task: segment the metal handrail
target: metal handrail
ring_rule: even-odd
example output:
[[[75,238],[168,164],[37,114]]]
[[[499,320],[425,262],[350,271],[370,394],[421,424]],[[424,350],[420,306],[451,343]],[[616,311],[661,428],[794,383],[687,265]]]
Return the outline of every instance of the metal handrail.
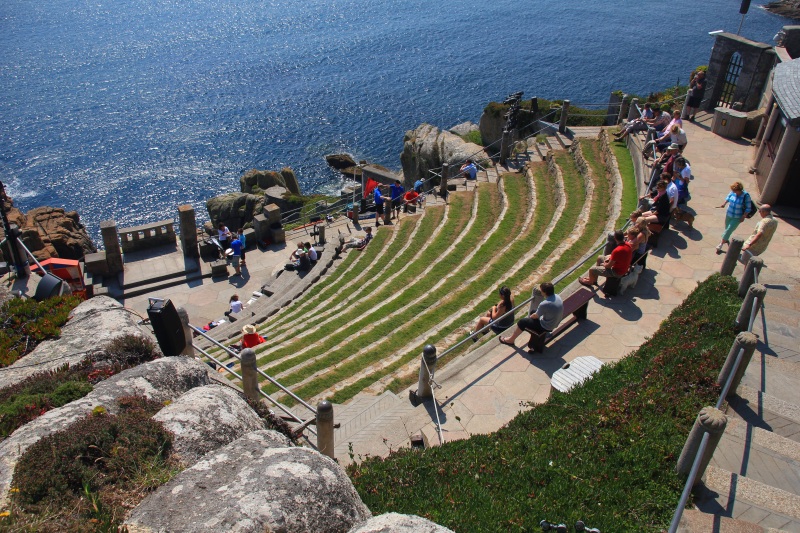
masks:
[[[282,385],[273,378],[257,368],[257,372],[271,383],[277,387],[296,401],[308,409],[316,416],[318,411],[290,390]],[[196,332],[215,345],[222,349],[231,356],[240,361],[241,359],[240,355],[234,352],[219,342],[208,335],[202,330],[190,324],[189,327]],[[283,409],[277,401],[270,399],[271,401]],[[266,396],[266,393],[262,392],[259,386],[259,391]],[[200,351],[206,355],[207,355],[205,351]],[[241,376],[236,376],[241,380]],[[218,361],[214,360],[215,364]],[[298,419],[298,421],[303,421]]]

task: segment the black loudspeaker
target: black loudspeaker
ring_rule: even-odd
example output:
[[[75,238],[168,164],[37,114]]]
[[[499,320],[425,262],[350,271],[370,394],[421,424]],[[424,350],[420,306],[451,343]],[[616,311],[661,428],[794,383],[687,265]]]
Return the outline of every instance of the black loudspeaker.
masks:
[[[158,343],[162,351],[165,356],[178,356],[186,347],[186,342],[181,321],[176,309],[169,299],[164,300],[151,298],[149,306],[147,310],[149,319],[154,331]]]
[[[748,11],[750,6],[751,0],[742,0],[742,1],[739,12],[741,14],[747,14]]]
[[[63,294],[68,294],[71,292],[67,283],[56,276],[48,272],[41,279],[38,284],[33,298],[38,302]]]

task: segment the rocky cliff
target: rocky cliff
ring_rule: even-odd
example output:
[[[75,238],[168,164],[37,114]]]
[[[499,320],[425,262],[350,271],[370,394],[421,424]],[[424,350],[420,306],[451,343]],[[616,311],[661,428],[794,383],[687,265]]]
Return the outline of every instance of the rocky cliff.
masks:
[[[443,131],[429,124],[423,124],[415,129],[406,132],[404,139],[404,147],[401,156],[401,162],[407,187],[419,178],[426,179],[431,177],[430,170],[439,170],[444,162],[455,168],[454,174],[465,160],[470,157],[477,159],[483,159],[483,150],[481,146],[466,142],[459,136],[447,131]]]
[[[39,261],[54,257],[72,259],[81,259],[85,254],[97,252],[96,247],[89,236],[76,211],[66,211],[62,208],[44,207],[39,207],[24,213],[13,206],[13,201],[9,198],[5,205],[10,223],[15,224],[20,228],[22,241]],[[4,230],[0,224],[0,240],[5,237]]]

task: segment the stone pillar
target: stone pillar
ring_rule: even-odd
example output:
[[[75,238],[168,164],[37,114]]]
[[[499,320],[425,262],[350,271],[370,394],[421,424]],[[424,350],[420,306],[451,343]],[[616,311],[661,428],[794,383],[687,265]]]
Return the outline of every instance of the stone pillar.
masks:
[[[441,170],[441,174],[439,192],[439,196],[446,200],[448,194],[447,187],[447,183],[449,176],[449,166],[447,163],[443,163]]]
[[[178,206],[181,245],[185,257],[199,258],[199,250],[196,225],[195,210],[191,205],[185,204]]]
[[[388,195],[384,197],[384,209],[383,222],[387,225],[391,223],[391,219],[393,211],[393,204],[391,200]]]
[[[570,104],[570,100],[564,100],[562,104],[561,116],[560,118],[558,131],[563,134],[566,133],[567,120]]]
[[[352,207],[351,216],[351,220],[354,224],[359,224],[359,216],[360,212],[359,210],[360,206],[358,202],[353,202]],[[377,221],[377,212],[376,214],[376,223]]]
[[[176,310],[181,322],[186,346],[183,351],[181,351],[180,355],[189,357],[193,357],[195,354],[194,348],[192,344],[193,336],[193,332],[189,325],[189,318],[187,310],[182,307],[178,307]]]
[[[684,120],[688,119],[689,115],[688,110],[688,103],[690,96],[689,92],[687,91],[686,97],[685,97],[681,113],[681,118]]]
[[[260,391],[258,383],[258,375],[256,365],[256,356],[254,350],[247,348],[240,352],[242,383],[242,388],[248,399],[256,402],[260,401]]]
[[[420,364],[418,387],[415,395],[419,398],[431,398],[433,395],[430,376],[434,373],[437,359],[435,346],[429,344],[424,346]]]
[[[721,267],[720,272],[723,275],[732,275],[733,272],[736,265],[744,243],[742,239],[732,237],[729,246]]]
[[[510,157],[512,141],[512,132],[504,128],[502,135],[501,141],[500,158],[500,164],[505,166],[507,162]]]
[[[744,331],[738,334],[733,343],[717,379],[717,384],[723,388],[732,371],[740,350],[745,349],[739,366],[736,371],[728,394],[735,392],[751,360],[757,345],[758,337],[753,333]]]
[[[616,123],[619,124],[623,121],[623,119],[627,117],[629,110],[629,95],[623,94],[622,102],[621,103],[619,112]]]
[[[269,224],[281,223],[281,213],[280,208],[277,204],[271,203],[264,206],[263,213],[266,217]]]
[[[638,105],[639,99],[637,98],[633,98],[630,105],[628,110],[627,117],[628,122],[629,122],[637,118],[639,118],[640,114],[638,109]]]
[[[764,129],[759,147],[754,158],[752,169],[756,169],[760,162],[766,147],[766,143],[762,142],[764,138],[769,138],[780,115],[780,111],[778,111],[777,104],[773,104],[766,127]]]
[[[323,400],[317,404],[317,450],[321,453],[335,460],[334,447],[334,417],[333,406],[328,400]]]
[[[756,313],[752,316],[757,316],[757,311],[763,303],[767,288],[760,284],[752,284],[749,288],[735,321],[735,326],[738,331],[745,331],[749,328],[751,316],[755,305]]]
[[[114,220],[108,220],[100,223],[101,236],[106,254],[106,258],[109,274],[115,274],[124,270],[122,253],[119,241],[116,224]]]
[[[255,232],[255,238],[257,243],[262,242],[270,235],[269,230],[269,223],[266,215],[262,214],[254,215],[253,222],[253,228]]]
[[[326,228],[325,224],[320,224],[317,226],[318,238],[318,242],[320,245],[324,245],[326,241],[325,238],[325,232]]]
[[[745,296],[749,288],[753,283],[757,282],[756,278],[760,273],[764,263],[763,258],[754,256],[747,261],[744,273],[741,278],[738,290],[738,295],[741,299]],[[747,251],[741,253],[745,256],[749,255]]]
[[[727,418],[722,411],[713,407],[705,407],[700,412],[685,444],[676,466],[677,472],[683,475],[688,475],[696,457],[702,438],[706,432],[710,437],[695,480],[695,486],[699,483],[727,425]]]
[[[792,127],[787,125],[783,138],[776,154],[772,167],[761,191],[760,203],[766,203],[771,204],[776,203],[779,193],[786,179],[790,179],[787,173],[798,147],[800,144],[800,132],[797,127]]]
[[[755,145],[760,146],[764,137],[769,121],[771,118],[773,113],[777,107],[777,105],[774,100],[774,95],[769,97],[766,107],[765,105],[766,113],[764,117],[763,115],[755,140]]]

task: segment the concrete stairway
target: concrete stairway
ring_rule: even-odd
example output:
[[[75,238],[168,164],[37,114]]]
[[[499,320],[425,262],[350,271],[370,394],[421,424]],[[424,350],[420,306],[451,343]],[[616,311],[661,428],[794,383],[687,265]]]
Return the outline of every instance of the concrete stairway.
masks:
[[[768,287],[763,316],[758,318],[754,331],[761,339],[735,396],[729,398],[728,425],[704,478],[705,490],[696,503],[698,511],[734,520],[725,522],[730,526],[762,528],[750,530],[758,532],[770,527],[782,531],[800,532],[800,340],[800,312],[793,297],[800,288],[800,281],[777,273],[767,268],[763,270],[759,281]],[[697,514],[694,519],[708,520]]]

